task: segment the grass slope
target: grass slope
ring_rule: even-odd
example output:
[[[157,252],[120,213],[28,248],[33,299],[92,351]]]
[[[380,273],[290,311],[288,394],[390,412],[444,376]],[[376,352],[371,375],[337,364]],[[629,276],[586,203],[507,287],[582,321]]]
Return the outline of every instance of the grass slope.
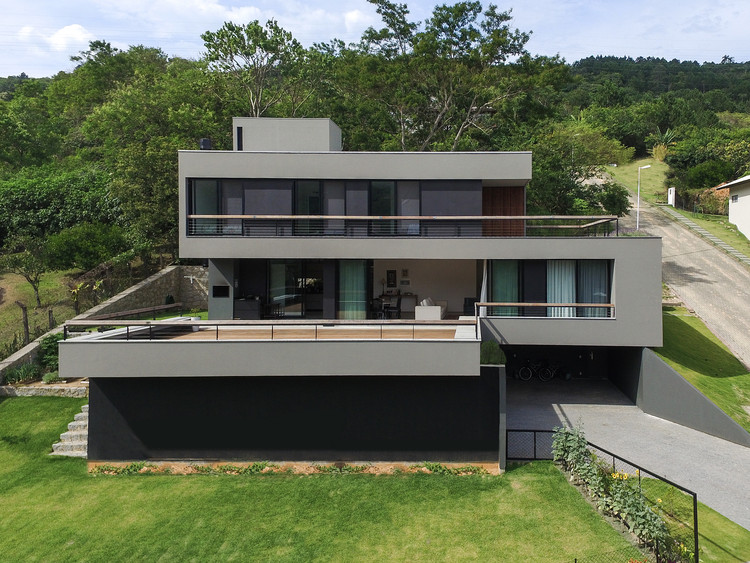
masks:
[[[736,563],[750,560],[750,532],[739,526],[730,522],[719,513],[700,503],[698,503],[698,520],[700,560],[727,563]],[[692,498],[663,482],[651,479],[644,479],[642,484],[644,494],[651,504],[658,507],[664,513],[670,515],[668,522],[674,537],[684,538],[685,543],[692,548],[693,509]]]
[[[665,307],[663,317],[663,347],[653,349],[657,354],[738,423],[750,432],[750,414],[742,407],[750,405],[750,374],[722,343],[710,332],[699,318],[680,307]]]
[[[521,466],[499,477],[457,477],[430,475],[376,476],[366,475],[169,476],[94,476],[87,474],[84,460],[48,457],[47,452],[83,401],[76,399],[44,398],[13,398],[0,401],[0,547],[0,560],[82,561],[157,560],[165,561],[260,560],[288,561],[433,560],[566,561],[615,551],[622,562],[639,555],[577,493],[552,464],[544,462]]]

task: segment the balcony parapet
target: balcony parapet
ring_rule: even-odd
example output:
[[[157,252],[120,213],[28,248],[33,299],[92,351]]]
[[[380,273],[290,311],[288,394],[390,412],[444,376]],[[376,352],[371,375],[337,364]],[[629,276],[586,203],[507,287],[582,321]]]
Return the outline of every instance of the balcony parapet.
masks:
[[[476,319],[429,321],[405,320],[272,320],[253,321],[245,320],[203,320],[173,319],[157,321],[135,320],[69,320],[64,325],[64,339],[77,342],[181,340],[190,341],[360,341],[392,341],[479,340]],[[73,329],[106,329],[102,332],[75,333]]]
[[[187,237],[235,237],[268,238],[286,237],[379,238],[473,238],[551,236],[619,236],[619,225],[617,216],[607,215],[568,216],[564,215],[530,216],[367,216],[333,215],[194,215],[187,215]]]

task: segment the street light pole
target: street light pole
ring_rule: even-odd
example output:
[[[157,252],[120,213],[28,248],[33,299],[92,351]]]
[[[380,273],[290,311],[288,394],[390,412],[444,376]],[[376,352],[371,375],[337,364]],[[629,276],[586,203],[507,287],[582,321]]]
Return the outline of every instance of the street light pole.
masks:
[[[636,231],[640,230],[639,229],[640,205],[640,198],[641,176],[641,170],[646,169],[651,167],[650,163],[649,165],[645,165],[638,168],[638,172],[637,195],[637,200],[636,223]]]

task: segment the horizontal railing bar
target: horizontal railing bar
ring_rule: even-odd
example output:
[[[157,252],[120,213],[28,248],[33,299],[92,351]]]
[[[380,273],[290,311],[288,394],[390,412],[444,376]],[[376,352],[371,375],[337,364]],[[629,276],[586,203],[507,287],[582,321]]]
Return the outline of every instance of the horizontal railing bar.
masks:
[[[458,216],[377,216],[355,215],[256,215],[234,214],[189,214],[187,219],[242,219],[265,220],[385,220],[422,220],[429,221],[433,220],[446,221],[487,220],[563,220],[567,221],[586,220],[601,222],[607,222],[617,220],[617,216],[611,215],[585,215],[581,216],[563,215],[529,216],[530,215],[507,216],[466,215]]]
[[[149,325],[158,326],[230,326],[297,326],[301,325],[312,326],[351,326],[382,325],[386,326],[397,325],[438,326],[475,325],[475,319],[463,320],[420,320],[398,319],[383,320],[379,319],[356,320],[294,319],[242,320],[182,320],[178,321],[162,320],[86,320],[71,320],[65,321],[64,326],[76,326],[80,327],[93,326],[145,326]]]
[[[589,308],[614,308],[614,304],[590,303],[538,303],[516,302],[475,302],[475,308],[480,307],[566,307]]]
[[[587,441],[588,445],[624,463],[636,468],[641,472],[644,472],[663,481],[672,486],[688,494],[697,496],[698,494],[662,476],[657,474],[652,471],[607,450],[591,442]]]

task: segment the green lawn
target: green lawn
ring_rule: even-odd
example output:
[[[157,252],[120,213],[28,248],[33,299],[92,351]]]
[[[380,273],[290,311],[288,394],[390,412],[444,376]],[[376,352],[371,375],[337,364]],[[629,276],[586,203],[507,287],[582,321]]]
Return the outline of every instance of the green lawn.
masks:
[[[698,511],[699,548],[701,552],[701,561],[710,561],[732,563],[742,562],[750,560],[750,532],[728,520],[717,512],[699,502]],[[653,479],[644,479],[642,485],[644,494],[651,504],[658,507],[668,524],[674,537],[683,538],[685,544],[692,549],[693,509],[692,498],[667,484]]]
[[[269,475],[263,476],[187,475],[94,476],[87,474],[84,460],[48,457],[50,447],[84,400],[53,398],[16,398],[0,400],[0,561],[79,561],[158,560],[162,561],[261,560],[285,561],[432,560],[574,561],[612,552],[623,562],[639,554],[600,517],[550,462],[522,465],[501,476],[456,477],[433,475]]]
[[[650,165],[649,169],[641,170],[641,200],[652,203],[667,203],[667,193],[664,183],[668,167],[665,163],[657,161],[651,158],[634,160],[629,163],[614,167],[609,165],[605,170],[612,176],[614,180],[621,184],[634,194],[637,194],[638,174],[638,167]],[[635,214],[635,208],[630,212]]]
[[[659,356],[748,431],[750,431],[750,415],[742,406],[750,406],[750,374],[722,343],[710,332],[699,318],[680,307],[665,307],[663,315],[663,347],[653,349]]]

